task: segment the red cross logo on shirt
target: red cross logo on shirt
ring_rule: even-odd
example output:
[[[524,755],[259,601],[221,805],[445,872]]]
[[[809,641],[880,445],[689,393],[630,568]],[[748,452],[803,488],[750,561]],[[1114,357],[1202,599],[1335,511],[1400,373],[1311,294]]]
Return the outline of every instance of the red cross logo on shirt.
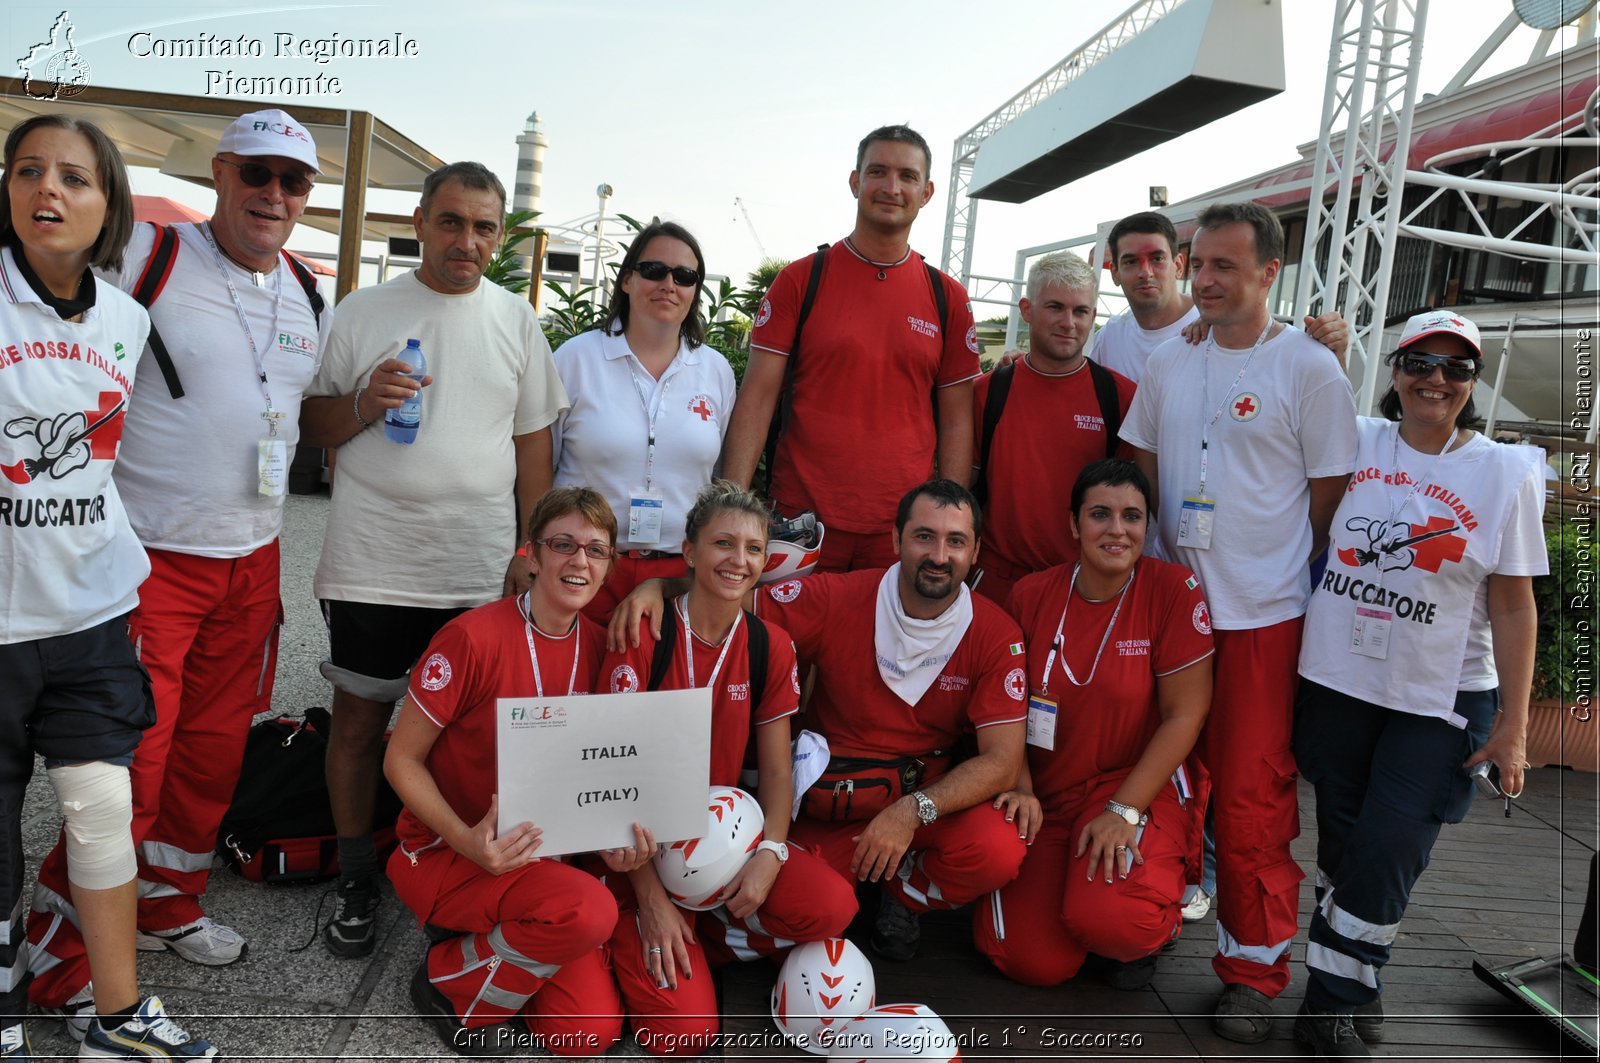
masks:
[[[1455,535],[1442,535],[1415,543],[1412,547],[1415,555],[1414,566],[1437,574],[1444,561],[1460,562],[1464,555],[1467,543],[1465,538]],[[1450,518],[1435,516],[1422,526],[1413,525],[1411,529],[1413,537],[1455,528],[1455,522]]]
[[[437,662],[433,662],[425,669],[424,676],[425,680],[436,683],[441,681],[444,677],[444,671],[441,665]]]
[[[1250,421],[1259,413],[1261,408],[1259,398],[1251,393],[1246,393],[1241,395],[1239,399],[1232,404],[1232,416],[1234,420],[1242,422]]]
[[[124,423],[124,418],[120,414],[106,422],[104,426],[87,437],[92,459],[112,460],[116,458]],[[87,424],[94,425],[113,412],[122,403],[123,395],[116,391],[99,392],[97,409],[83,411]]]
[[[707,421],[712,415],[714,411],[709,405],[705,396],[701,395],[696,397],[695,401],[689,408],[689,412],[697,414],[703,422]]]

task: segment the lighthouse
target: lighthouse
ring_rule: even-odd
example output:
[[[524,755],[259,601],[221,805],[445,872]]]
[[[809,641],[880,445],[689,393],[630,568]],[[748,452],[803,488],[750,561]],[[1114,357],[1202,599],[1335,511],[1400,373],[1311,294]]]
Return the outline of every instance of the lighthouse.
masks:
[[[536,111],[527,117],[524,131],[516,138],[518,147],[517,170],[511,206],[514,211],[526,210],[539,211],[545,153],[548,146],[548,140],[539,128],[539,117]],[[522,256],[521,267],[531,274],[535,268],[531,256]]]

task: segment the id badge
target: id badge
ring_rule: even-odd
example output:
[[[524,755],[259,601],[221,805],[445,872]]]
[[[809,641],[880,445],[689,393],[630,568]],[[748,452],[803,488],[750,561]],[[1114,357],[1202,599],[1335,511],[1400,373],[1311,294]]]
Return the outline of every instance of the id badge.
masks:
[[[664,508],[664,501],[662,495],[641,488],[634,491],[630,497],[628,520],[628,540],[635,544],[655,544],[660,543]]]
[[[1216,505],[1215,500],[1199,496],[1190,496],[1183,500],[1177,531],[1177,545],[1199,550],[1208,550],[1210,546]]]
[[[1388,653],[1393,615],[1393,611],[1357,605],[1350,646],[1351,652],[1379,660],[1385,660]]]
[[[288,465],[287,448],[284,440],[275,438],[258,440],[258,495],[269,497],[276,497],[284,495],[287,481]]]
[[[1057,702],[1042,694],[1034,694],[1029,697],[1026,730],[1026,744],[1053,751],[1057,718]]]

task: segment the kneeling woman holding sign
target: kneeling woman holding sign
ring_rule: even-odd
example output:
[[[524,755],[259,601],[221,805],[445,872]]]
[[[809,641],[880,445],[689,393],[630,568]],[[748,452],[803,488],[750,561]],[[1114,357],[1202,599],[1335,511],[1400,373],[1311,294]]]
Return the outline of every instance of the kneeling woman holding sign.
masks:
[[[802,942],[841,936],[857,910],[852,886],[814,855],[785,842],[793,808],[789,717],[798,711],[799,688],[793,644],[787,633],[741,609],[767,561],[768,513],[755,496],[725,480],[704,488],[687,518],[683,552],[692,580],[690,591],[671,602],[659,649],[646,626],[637,648],[607,656],[602,671],[612,690],[713,688],[709,786],[737,786],[752,732],[759,776],[758,795],[765,816],[764,841],[722,894],[726,904],[698,916],[698,929],[726,947],[723,957],[752,958]],[[629,875],[632,897],[625,900],[610,950],[620,989],[641,1044],[653,1054],[700,1054],[718,1030],[715,995],[693,913],[676,908],[653,868],[645,866]]]
[[[586,1056],[603,1053],[611,1042],[568,1043],[560,1015],[593,1010],[590,1001],[573,999],[603,966],[602,946],[612,933],[618,911],[613,897],[594,876],[558,860],[538,858],[541,830],[529,822],[499,834],[492,753],[496,746],[496,702],[505,698],[553,697],[590,693],[604,646],[604,632],[578,614],[604,583],[614,551],[617,523],[606,501],[587,488],[560,488],[545,494],[530,518],[534,581],[528,593],[471,610],[442,628],[417,668],[389,745],[384,771],[405,805],[397,827],[400,844],[387,869],[397,895],[424,922],[452,934],[432,946],[411,984],[411,999],[453,1049],[469,1053],[511,1051],[522,1034],[504,1024],[523,1012],[536,1043],[559,1053]],[[636,846],[600,853],[608,869],[622,873],[648,864],[656,848],[648,832],[635,826]]]

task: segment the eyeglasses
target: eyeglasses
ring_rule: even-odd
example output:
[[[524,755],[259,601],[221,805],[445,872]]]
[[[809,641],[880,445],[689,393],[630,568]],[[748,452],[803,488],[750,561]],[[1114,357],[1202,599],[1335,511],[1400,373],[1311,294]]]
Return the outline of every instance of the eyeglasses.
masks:
[[[582,544],[568,537],[551,537],[533,540],[536,546],[547,546],[562,556],[575,556],[580,549],[590,558],[597,560],[606,560],[615,556],[615,550],[605,543],[593,542]]]
[[[684,267],[670,267],[661,261],[649,260],[640,262],[633,268],[644,280],[653,282],[662,280],[670,273],[675,285],[686,288],[693,287],[700,282],[701,276],[697,271]]]
[[[1473,379],[1479,374],[1480,366],[1476,360],[1462,359],[1442,355],[1418,354],[1403,354],[1399,361],[1399,366],[1407,375],[1417,378],[1431,377],[1434,367],[1440,367],[1446,380],[1455,383],[1464,383]]]
[[[265,188],[276,176],[284,193],[296,197],[307,195],[313,186],[312,178],[303,171],[292,171],[277,172],[263,164],[254,162],[236,163],[226,159],[216,158],[218,162],[234,167],[240,171],[241,180],[248,186],[254,188]]]

